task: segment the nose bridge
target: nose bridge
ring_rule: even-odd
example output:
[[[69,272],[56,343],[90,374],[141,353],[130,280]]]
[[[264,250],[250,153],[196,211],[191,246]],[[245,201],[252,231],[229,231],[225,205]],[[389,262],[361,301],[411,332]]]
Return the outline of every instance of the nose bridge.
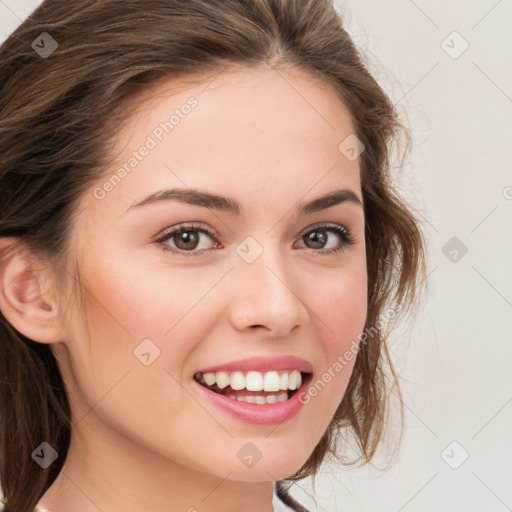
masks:
[[[303,323],[307,317],[307,312],[299,292],[296,281],[293,277],[285,251],[280,247],[275,238],[268,237],[256,239],[249,237],[237,247],[234,272],[235,284],[238,288],[234,295],[236,299],[233,308],[233,320],[239,329],[252,325],[264,326],[273,331],[276,335],[284,336],[298,324]]]

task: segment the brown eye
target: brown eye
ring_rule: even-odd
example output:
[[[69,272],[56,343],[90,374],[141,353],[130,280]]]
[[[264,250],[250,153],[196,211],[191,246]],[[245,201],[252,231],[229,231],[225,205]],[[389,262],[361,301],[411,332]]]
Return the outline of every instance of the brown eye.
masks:
[[[191,230],[186,231],[182,231],[179,233],[172,236],[173,239],[178,249],[187,250],[195,249],[199,243],[199,236],[197,231]]]
[[[308,234],[303,237],[307,241],[312,244],[309,248],[316,249],[322,249],[327,242],[328,237],[324,231],[318,230],[314,230]]]
[[[327,254],[341,252],[348,246],[352,245],[356,242],[353,237],[347,229],[341,226],[321,225],[314,227],[301,237],[307,247]],[[335,234],[339,241],[336,246],[326,247],[329,243],[330,238],[329,234]]]
[[[195,255],[199,255],[203,254],[203,249],[207,249],[212,247],[216,248],[219,244],[215,243],[214,238],[214,234],[205,228],[192,225],[183,225],[175,229],[170,231],[159,238],[155,242],[162,245],[163,249],[177,254]]]

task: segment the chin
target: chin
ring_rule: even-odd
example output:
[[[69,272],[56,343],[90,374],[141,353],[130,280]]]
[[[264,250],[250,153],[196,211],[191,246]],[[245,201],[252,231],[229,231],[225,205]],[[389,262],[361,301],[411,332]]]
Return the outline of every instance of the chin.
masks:
[[[257,464],[251,468],[241,469],[237,469],[229,475],[229,479],[232,480],[244,482],[254,482],[275,481],[283,479],[293,474],[299,470],[301,466],[297,467],[292,467],[288,465],[277,467],[274,465],[268,465],[257,467],[259,465]]]
[[[306,453],[299,461],[297,458],[297,453],[290,453],[284,454],[275,453],[272,458],[264,460],[264,456],[250,467],[244,467],[243,462],[234,467],[226,468],[226,472],[233,471],[228,477],[233,480],[248,482],[269,481],[274,481],[286,478],[298,472],[306,462],[308,456]]]

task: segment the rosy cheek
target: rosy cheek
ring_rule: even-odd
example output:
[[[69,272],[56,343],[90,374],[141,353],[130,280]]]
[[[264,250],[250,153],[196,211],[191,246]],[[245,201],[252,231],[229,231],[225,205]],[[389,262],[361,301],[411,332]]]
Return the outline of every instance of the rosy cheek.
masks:
[[[124,266],[123,262],[119,262],[114,269],[97,267],[87,275],[89,293],[87,297],[91,317],[97,319],[97,326],[117,334],[116,339],[124,340],[131,339],[134,343],[138,337],[160,334],[158,327],[154,322],[155,316],[157,316],[159,307],[162,303],[161,290],[156,283],[152,282],[140,269],[132,268],[128,265]],[[168,302],[167,306],[169,313],[173,310],[173,305]]]

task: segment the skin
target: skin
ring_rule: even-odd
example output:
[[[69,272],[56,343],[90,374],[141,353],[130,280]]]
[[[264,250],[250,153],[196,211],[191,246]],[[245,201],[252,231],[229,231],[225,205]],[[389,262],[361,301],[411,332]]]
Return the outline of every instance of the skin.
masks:
[[[128,512],[172,510],[209,512],[220,511],[272,512],[272,483],[295,472],[305,463],[325,431],[346,390],[354,359],[293,417],[279,425],[252,425],[230,417],[205,400],[196,390],[191,377],[201,368],[245,357],[295,355],[311,361],[316,380],[348,349],[363,329],[367,311],[367,286],[363,207],[349,201],[299,218],[295,206],[341,188],[351,189],[362,202],[359,161],[349,161],[337,147],[354,129],[347,110],[331,88],[303,72],[260,67],[231,70],[198,82],[171,82],[160,85],[144,99],[118,136],[119,160],[81,199],[71,236],[72,254],[81,274],[83,305],[73,295],[73,281],[69,279],[65,294],[57,285],[53,269],[18,252],[3,260],[1,307],[8,320],[29,338],[52,345],[68,388],[73,414],[73,438],[63,471],[38,505],[54,512]],[[118,184],[100,200],[93,194],[144,142],[153,129],[193,95],[199,104]],[[154,191],[173,187],[196,188],[239,200],[245,209],[241,216],[169,200],[126,211]],[[200,257],[166,252],[154,240],[166,230],[193,221],[217,234],[214,240],[200,233]],[[319,221],[348,228],[356,242],[339,253],[321,254],[304,238],[308,228]],[[150,366],[143,365],[132,353],[142,340],[150,338],[161,352]],[[264,250],[250,265],[236,253],[237,246],[251,235]],[[250,441],[263,455],[250,469],[239,461],[236,453]],[[335,232],[328,231],[325,252],[344,243]],[[164,243],[178,251],[179,238]],[[0,248],[7,250],[10,239],[4,239]]]

